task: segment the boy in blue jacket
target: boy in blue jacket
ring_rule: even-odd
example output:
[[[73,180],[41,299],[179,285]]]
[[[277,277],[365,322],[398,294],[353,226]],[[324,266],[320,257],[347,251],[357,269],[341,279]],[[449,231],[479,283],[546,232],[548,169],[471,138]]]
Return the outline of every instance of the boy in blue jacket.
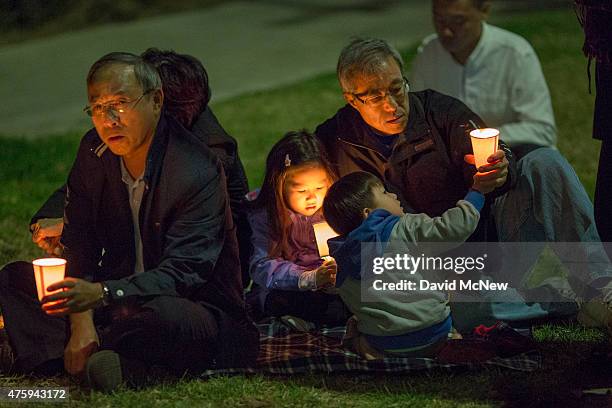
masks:
[[[430,217],[425,214],[405,214],[395,194],[387,192],[382,182],[372,174],[365,172],[355,172],[340,178],[328,191],[323,204],[324,214],[328,223],[340,236],[329,241],[330,251],[338,266],[336,285],[342,299],[354,315],[359,334],[353,342],[354,349],[365,358],[381,358],[385,356],[417,356],[426,357],[434,355],[452,331],[452,322],[447,294],[438,290],[418,290],[402,291],[378,290],[371,287],[362,287],[367,279],[361,265],[362,243],[372,243],[378,256],[391,257],[415,247],[422,242],[448,242],[444,249],[451,249],[468,238],[476,228],[484,202],[483,189],[475,178],[474,184],[463,200],[458,201],[457,206],[448,210],[438,217]],[[397,271],[387,271],[386,277],[392,274],[401,279],[417,283],[423,277],[418,272],[413,274]]]

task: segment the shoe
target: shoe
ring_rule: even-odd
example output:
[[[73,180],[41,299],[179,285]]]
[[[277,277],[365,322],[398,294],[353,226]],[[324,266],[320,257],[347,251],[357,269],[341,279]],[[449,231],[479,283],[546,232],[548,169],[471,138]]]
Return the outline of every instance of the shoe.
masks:
[[[577,319],[579,323],[586,327],[591,327],[602,328],[606,330],[609,336],[612,336],[612,307],[609,303],[600,298],[596,298],[583,304],[578,314]]]
[[[505,358],[535,350],[537,349],[536,344],[531,335],[524,336],[518,331],[514,329],[505,322],[498,322],[494,325],[489,327],[482,325],[474,328],[474,335],[493,345],[495,349],[496,355]]]
[[[553,288],[559,295],[569,303],[575,303],[578,308],[580,308],[584,302],[582,298],[578,296],[566,278],[554,276],[543,280],[539,286],[549,286]]]
[[[107,393],[114,391],[123,384],[123,376],[119,354],[111,350],[105,350],[95,353],[88,359],[85,370],[85,378],[88,385],[93,389]]]
[[[85,379],[88,385],[93,389],[107,393],[113,392],[123,385],[136,389],[161,383],[166,383],[176,380],[176,376],[167,369],[157,366],[149,366],[138,360],[126,358],[111,350],[102,350],[92,355],[87,362],[85,372]]]
[[[602,295],[603,302],[606,303],[607,307],[611,310],[612,310],[612,282],[610,282],[600,290]]]
[[[280,316],[280,320],[287,325],[292,328],[299,332],[308,332],[313,331],[316,327],[314,323],[305,320],[295,316],[289,315]]]

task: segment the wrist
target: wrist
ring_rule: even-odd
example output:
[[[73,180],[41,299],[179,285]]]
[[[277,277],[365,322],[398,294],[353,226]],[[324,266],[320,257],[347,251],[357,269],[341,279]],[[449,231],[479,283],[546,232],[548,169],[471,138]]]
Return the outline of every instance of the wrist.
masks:
[[[88,310],[83,312],[75,313],[70,314],[70,323],[71,331],[73,332],[91,328],[94,327],[93,320],[93,314],[92,310]]]
[[[107,285],[103,282],[99,282],[100,288],[101,288],[100,293],[99,301],[100,301],[102,306],[107,306],[111,303],[110,291]]]
[[[310,290],[317,290],[316,279],[316,270],[312,270],[310,271],[305,271],[300,275],[298,283],[298,288],[303,291]]]

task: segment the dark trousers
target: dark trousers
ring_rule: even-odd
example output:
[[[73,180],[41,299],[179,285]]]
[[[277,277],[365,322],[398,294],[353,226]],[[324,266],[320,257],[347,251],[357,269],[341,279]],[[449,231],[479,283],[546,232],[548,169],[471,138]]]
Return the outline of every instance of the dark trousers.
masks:
[[[608,242],[605,246],[609,257],[612,259],[612,134],[607,138],[602,140],[594,199],[594,213],[597,229],[602,242]]]
[[[326,324],[329,325],[344,325],[350,316],[350,313],[338,295],[329,294],[319,291],[303,291],[305,292],[294,291],[272,290],[267,294],[264,305],[264,314],[267,316],[276,316],[291,315],[309,321],[313,322],[318,325]]]
[[[596,183],[594,204],[595,220],[600,237],[603,242],[612,242],[612,61],[604,61],[598,60],[596,66],[596,97],[593,127],[593,136],[602,141],[600,153],[598,171]],[[612,259],[612,243],[606,246],[608,254]]]
[[[100,348],[113,350],[126,359],[137,361],[147,366],[159,366],[177,375],[181,375],[187,372],[196,373],[212,366],[218,349],[219,329],[217,312],[185,298],[158,296],[139,303],[123,303],[97,309],[94,314],[94,320],[101,342]],[[22,373],[36,372],[41,367],[48,367],[53,360],[59,363],[52,366],[63,368],[63,354],[70,332],[68,318],[49,317],[42,310],[36,294],[36,288],[31,264],[24,262],[15,262],[5,266],[0,272],[0,303],[7,333],[16,358],[16,369]]]

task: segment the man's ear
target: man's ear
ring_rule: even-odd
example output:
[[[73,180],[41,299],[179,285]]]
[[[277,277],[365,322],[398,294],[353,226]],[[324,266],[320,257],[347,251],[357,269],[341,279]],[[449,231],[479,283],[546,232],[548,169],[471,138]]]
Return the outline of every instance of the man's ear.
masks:
[[[163,90],[161,89],[156,89],[154,92],[153,96],[153,100],[156,113],[157,112],[161,112],[161,111],[163,104],[164,97]]]
[[[362,210],[363,219],[365,220],[369,215],[372,211],[373,210],[367,207]]]
[[[350,105],[354,108],[356,108],[356,102],[355,98],[353,94],[348,92],[343,92],[343,96],[344,98],[347,102]]]

